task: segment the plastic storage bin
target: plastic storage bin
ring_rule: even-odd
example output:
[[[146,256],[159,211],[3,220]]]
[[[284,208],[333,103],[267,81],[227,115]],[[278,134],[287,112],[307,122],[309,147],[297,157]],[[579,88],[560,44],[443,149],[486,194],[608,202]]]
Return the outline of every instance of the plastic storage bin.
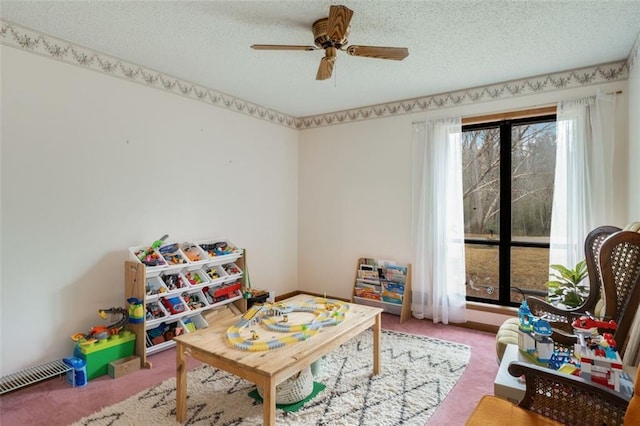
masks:
[[[207,265],[202,268],[202,270],[207,276],[210,281],[210,285],[218,285],[225,281],[228,275],[221,266],[217,265],[213,266]]]
[[[191,271],[185,271],[184,276],[191,286],[197,286],[203,284],[209,283],[210,281],[206,273],[201,269]]]
[[[167,288],[164,284],[160,277],[156,276],[156,277],[147,278],[146,283],[145,291],[147,296],[152,296],[162,294],[168,292]]]
[[[167,268],[168,266],[161,254],[156,249],[149,250],[149,246],[141,246],[139,247],[133,247],[129,249],[130,253],[130,258],[140,263],[144,264],[147,272],[147,277],[157,275],[162,270]],[[142,255],[146,252],[146,256]]]
[[[189,282],[182,273],[177,273],[171,274],[165,273],[161,273],[159,277],[168,291],[173,291],[181,289],[190,288]]]
[[[181,246],[182,251],[187,258],[189,262],[194,263],[203,261],[208,260],[209,256],[201,247],[191,242],[184,242]]]
[[[182,251],[177,243],[168,243],[159,247],[158,251],[162,256],[166,262],[168,266],[181,265],[186,265],[188,262],[186,257]]]
[[[164,346],[168,344],[173,344],[172,339],[176,336],[181,335],[184,331],[183,324],[180,320],[176,320],[170,323],[160,323],[157,327],[146,330],[146,341],[145,343],[147,348],[153,347]]]
[[[200,314],[198,314],[193,316],[189,317],[182,318],[180,321],[182,325],[187,332],[193,332],[200,329],[208,327],[208,324]]]
[[[231,262],[241,257],[243,253],[242,249],[238,249],[237,247],[227,240],[209,240],[205,241],[199,241],[195,243],[208,255],[210,260],[214,259],[223,262]]]
[[[185,303],[188,310],[196,310],[203,309],[209,306],[209,305],[202,291],[198,290],[198,291],[185,292],[181,294],[181,298]]]

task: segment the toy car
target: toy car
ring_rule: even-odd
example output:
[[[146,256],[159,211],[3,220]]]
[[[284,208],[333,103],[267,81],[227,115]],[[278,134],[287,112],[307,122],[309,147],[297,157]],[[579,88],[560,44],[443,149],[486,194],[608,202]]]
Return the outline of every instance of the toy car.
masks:
[[[185,311],[185,306],[181,299],[177,297],[170,298],[161,298],[162,303],[165,307],[172,315],[181,313]]]

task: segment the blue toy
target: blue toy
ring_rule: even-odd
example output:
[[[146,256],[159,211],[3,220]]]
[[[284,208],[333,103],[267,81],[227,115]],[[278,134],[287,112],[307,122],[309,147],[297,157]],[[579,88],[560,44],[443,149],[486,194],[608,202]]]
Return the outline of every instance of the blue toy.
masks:
[[[551,326],[548,322],[533,315],[528,306],[527,302],[523,299],[518,311],[519,323],[519,333],[518,344],[520,350],[529,354],[534,357],[537,362],[542,363],[548,363],[551,359],[554,353],[554,343],[551,338],[552,332]]]

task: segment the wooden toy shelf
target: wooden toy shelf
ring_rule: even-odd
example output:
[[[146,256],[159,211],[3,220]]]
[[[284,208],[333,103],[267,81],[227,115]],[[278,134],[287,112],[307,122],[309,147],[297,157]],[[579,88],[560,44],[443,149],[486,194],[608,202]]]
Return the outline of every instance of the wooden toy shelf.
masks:
[[[142,368],[152,368],[146,356],[176,346],[171,338],[159,343],[152,342],[148,332],[161,327],[179,327],[188,334],[190,328],[206,328],[208,324],[202,315],[233,304],[236,312],[244,313],[247,309],[247,301],[243,297],[242,292],[246,287],[246,252],[239,248],[228,254],[212,256],[202,249],[198,260],[192,261],[181,249],[178,254],[183,258],[182,263],[172,264],[168,262],[158,266],[148,266],[141,262],[135,254],[142,248],[130,248],[131,260],[124,263],[124,284],[125,302],[132,297],[142,302],[145,317],[141,323],[128,323],[125,328],[136,333],[135,352],[140,358]],[[167,287],[166,282],[171,283],[170,278],[181,281],[182,288]],[[147,314],[148,307],[163,315],[150,319]],[[199,279],[192,283],[196,274]],[[176,302],[175,306],[168,301]]]
[[[383,308],[385,312],[400,316],[400,323],[405,321],[411,317],[411,264],[394,264],[369,258],[359,258],[357,266],[352,302],[355,303]]]

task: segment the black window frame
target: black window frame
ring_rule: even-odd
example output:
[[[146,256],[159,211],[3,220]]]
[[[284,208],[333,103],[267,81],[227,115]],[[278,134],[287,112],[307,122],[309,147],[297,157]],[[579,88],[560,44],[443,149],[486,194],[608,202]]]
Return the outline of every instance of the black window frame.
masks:
[[[500,168],[499,172],[500,180],[500,226],[499,239],[495,240],[465,238],[465,245],[498,246],[498,299],[496,300],[467,295],[465,300],[475,302],[505,306],[519,306],[519,303],[511,301],[511,248],[516,247],[551,248],[549,243],[512,241],[511,222],[512,218],[511,205],[512,182],[511,178],[512,166],[511,150],[512,134],[512,127],[518,125],[557,121],[557,114],[549,114],[540,116],[512,119],[466,125],[462,125],[462,132],[495,128],[499,128],[500,134]]]

